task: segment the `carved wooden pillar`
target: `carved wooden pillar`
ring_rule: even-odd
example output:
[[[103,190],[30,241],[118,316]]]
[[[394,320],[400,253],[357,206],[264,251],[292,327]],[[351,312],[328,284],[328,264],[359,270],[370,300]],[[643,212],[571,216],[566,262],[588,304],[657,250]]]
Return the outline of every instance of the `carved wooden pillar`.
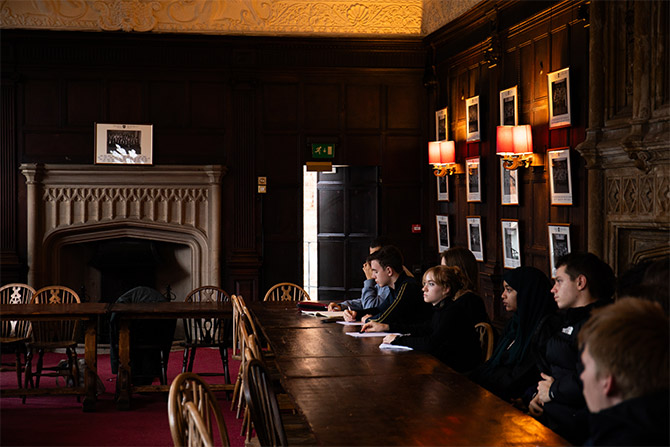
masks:
[[[598,153],[597,145],[602,136],[602,128],[604,124],[604,107],[605,103],[604,90],[605,75],[603,62],[604,58],[604,31],[605,5],[603,0],[595,0],[591,3],[590,12],[589,58],[589,84],[588,127],[586,131],[586,139],[575,148],[586,161],[588,197],[587,210],[587,243],[588,251],[602,258],[605,251],[604,238],[605,212],[604,175]]]
[[[28,284],[35,288],[44,287],[41,268],[42,262],[37,262],[40,258],[40,253],[42,242],[41,233],[42,219],[40,203],[42,191],[42,180],[44,170],[42,164],[22,164],[21,170],[26,179],[27,189],[27,263],[30,267],[28,274]]]

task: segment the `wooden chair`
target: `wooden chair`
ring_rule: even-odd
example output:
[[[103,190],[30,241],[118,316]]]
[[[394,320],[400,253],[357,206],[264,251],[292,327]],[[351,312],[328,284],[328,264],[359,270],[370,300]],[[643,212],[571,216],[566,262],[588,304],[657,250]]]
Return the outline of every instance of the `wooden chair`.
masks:
[[[484,322],[480,322],[475,325],[475,329],[478,334],[480,342],[483,359],[483,361],[487,361],[491,356],[493,352],[494,346],[494,338],[492,326],[488,323]]]
[[[223,374],[225,378],[225,383],[230,384],[230,378],[228,356],[229,339],[232,328],[232,319],[202,318],[200,319],[183,319],[185,336],[182,372],[192,372],[197,348],[208,347],[217,347],[219,351],[223,367]],[[217,286],[203,286],[190,291],[184,302],[229,302],[231,299],[227,292]],[[199,372],[200,376],[213,375],[221,375],[221,373],[207,373]]]
[[[231,295],[231,301],[233,310],[232,327],[233,332],[232,337],[232,349],[231,356],[234,360],[241,361],[242,357],[243,351],[241,346],[242,342],[239,337],[239,319],[242,314],[242,310],[241,306],[240,301],[242,297],[235,295]]]
[[[309,301],[310,298],[307,292],[301,287],[292,283],[285,282],[283,283],[279,283],[271,287],[266,294],[263,301]]]
[[[39,388],[40,377],[44,375],[57,377],[65,376],[67,385],[71,385],[75,387],[79,386],[79,372],[76,349],[79,324],[79,320],[60,320],[62,321],[32,322],[32,339],[28,344],[28,352],[25,375],[25,386]],[[78,296],[73,290],[63,286],[47,286],[36,291],[30,302],[57,305],[81,302]],[[67,358],[66,366],[59,365],[51,367],[43,367],[44,350],[65,349]],[[36,378],[33,383],[32,362],[35,350],[38,354],[38,358],[35,373]],[[44,370],[51,371],[44,374]]]
[[[22,372],[24,363],[27,361],[27,349],[26,344],[30,339],[32,327],[29,320],[6,321],[4,319],[1,323],[0,344],[0,350],[4,352],[7,347],[11,347],[15,350],[16,356],[16,360],[14,364],[8,363],[2,363],[3,371],[5,366],[11,366],[11,368],[16,370],[18,388],[22,388]],[[3,304],[28,304],[31,300],[35,293],[35,289],[26,284],[16,283],[13,283],[0,287],[0,302]],[[23,361],[20,359],[23,353]]]
[[[168,414],[170,430],[174,446],[210,446],[214,437],[213,429],[215,424],[220,437],[222,446],[229,446],[230,444],[223,415],[216,398],[205,381],[196,374],[190,372],[186,372],[178,375],[171,384],[168,399]]]
[[[271,386],[271,380],[262,362],[256,359],[252,359],[245,365],[243,385],[245,398],[252,423],[261,446],[287,446],[288,443],[278,406],[276,396]]]

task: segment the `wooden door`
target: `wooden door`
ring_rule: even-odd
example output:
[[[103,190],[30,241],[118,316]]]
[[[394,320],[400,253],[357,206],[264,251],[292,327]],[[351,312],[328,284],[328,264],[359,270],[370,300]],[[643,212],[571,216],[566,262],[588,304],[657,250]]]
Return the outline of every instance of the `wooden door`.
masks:
[[[340,300],[360,297],[364,276],[362,270],[362,265],[369,252],[369,242],[377,236],[378,222],[378,167],[337,167],[334,173],[319,173],[317,186],[318,204],[317,228],[318,260],[318,300]]]

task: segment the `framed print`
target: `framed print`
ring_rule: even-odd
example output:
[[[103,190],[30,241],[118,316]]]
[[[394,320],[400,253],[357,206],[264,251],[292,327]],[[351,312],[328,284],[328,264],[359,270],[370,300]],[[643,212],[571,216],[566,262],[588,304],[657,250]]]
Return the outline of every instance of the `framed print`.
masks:
[[[570,152],[569,148],[562,148],[562,149],[547,151],[550,185],[551,205],[573,205],[570,160]]]
[[[435,112],[436,132],[436,141],[442,141],[448,139],[447,120],[448,116],[447,113],[448,111],[446,107],[442,109]]]
[[[480,216],[466,216],[468,240],[468,248],[474,255],[476,260],[480,261],[484,261],[483,250],[483,240],[482,235],[481,220]]]
[[[549,103],[549,128],[563,127],[571,125],[570,100],[570,91],[569,68],[565,68],[548,74],[548,85],[549,89],[548,93]]]
[[[569,224],[554,224],[550,223],[548,226],[549,241],[550,257],[550,263],[551,277],[555,279],[556,273],[556,268],[557,260],[562,256],[571,252],[570,232],[570,228]]]
[[[152,164],[152,125],[113,124],[95,123],[95,164]]]
[[[448,216],[443,215],[436,215],[437,230],[438,244],[438,249],[440,253],[450,248]]]
[[[479,106],[479,96],[466,99],[467,133],[466,138],[467,142],[480,141],[480,127],[481,129]]]
[[[436,176],[437,190],[437,201],[449,201],[449,193],[448,176]]]
[[[519,205],[518,182],[519,171],[506,169],[504,167],[504,160],[500,158],[501,188],[501,205]]]
[[[513,269],[521,266],[520,246],[519,227],[519,221],[515,219],[502,219],[501,222],[502,227],[503,257],[503,267],[509,269]]]
[[[480,158],[478,157],[466,159],[467,187],[467,202],[481,202],[481,187],[480,164]]]
[[[513,87],[500,92],[500,126],[514,126],[518,125],[518,109],[517,86]]]

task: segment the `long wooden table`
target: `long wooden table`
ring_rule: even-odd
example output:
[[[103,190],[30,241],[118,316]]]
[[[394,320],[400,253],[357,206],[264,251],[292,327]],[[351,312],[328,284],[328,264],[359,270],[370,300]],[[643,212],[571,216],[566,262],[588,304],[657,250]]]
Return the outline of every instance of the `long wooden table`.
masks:
[[[96,394],[97,364],[97,334],[96,329],[97,317],[106,314],[110,304],[102,303],[82,303],[78,304],[64,304],[60,305],[48,304],[27,304],[23,305],[7,304],[0,305],[0,318],[4,320],[56,321],[63,320],[83,320],[85,335],[85,357],[86,367],[83,385],[76,388],[67,387],[59,388],[46,388],[28,389],[22,388],[1,390],[0,396],[25,396],[51,394],[83,394],[83,411],[87,412],[94,411],[97,399]]]
[[[344,333],[360,327],[321,322],[318,318],[301,315],[293,303],[252,303],[249,307],[261,325],[260,329],[274,351],[282,385],[294,401],[320,445],[568,445],[568,442],[535,420],[448,367],[432,356],[415,351],[405,352],[379,350],[380,338],[353,338]]]
[[[157,302],[155,303],[114,303],[109,306],[109,313],[118,313],[119,321],[119,366],[117,376],[117,409],[122,410],[130,409],[132,391],[153,392],[165,392],[169,390],[169,385],[133,386],[131,381],[130,350],[130,337],[129,322],[133,319],[170,319],[193,318],[232,318],[232,305],[228,302],[221,303],[213,302]],[[232,389],[233,385],[210,385],[212,389],[218,390],[225,389]]]

